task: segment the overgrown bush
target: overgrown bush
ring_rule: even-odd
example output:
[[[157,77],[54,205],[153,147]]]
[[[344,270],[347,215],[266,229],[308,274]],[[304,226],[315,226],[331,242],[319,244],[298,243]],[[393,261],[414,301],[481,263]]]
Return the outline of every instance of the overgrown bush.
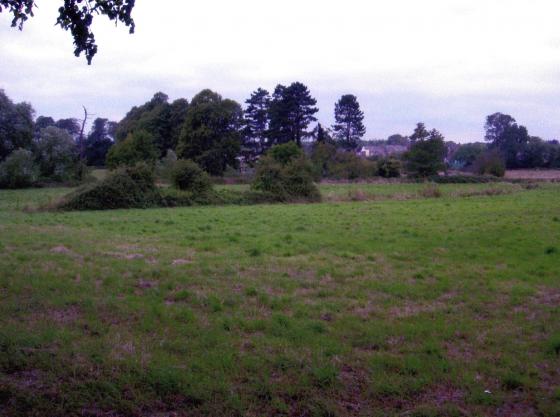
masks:
[[[260,159],[258,163],[252,188],[263,193],[277,201],[298,201],[302,200],[311,201],[320,201],[320,195],[319,190],[313,182],[313,167],[303,153],[295,143],[291,142],[286,144],[276,146],[271,148],[267,154]]]
[[[502,177],[505,175],[506,167],[505,162],[503,158],[497,150],[490,150],[479,155],[475,161],[473,165],[475,172],[480,175],[492,175],[496,177]]]
[[[118,167],[127,166],[132,166],[140,162],[146,163],[153,166],[159,155],[159,151],[155,144],[151,135],[145,131],[137,131],[128,135],[124,141],[117,143],[110,148],[107,154],[106,164],[108,168],[114,169]]]
[[[139,164],[133,167],[121,168],[111,173],[104,179],[100,181],[79,189],[65,197],[56,207],[68,210],[100,210],[126,208],[145,208],[161,205],[161,196],[155,184],[152,168],[144,164]]]
[[[303,156],[303,152],[299,146],[294,142],[292,141],[287,143],[275,146],[274,146],[268,151],[268,155],[275,161],[280,164],[284,166],[293,161]]]
[[[378,173],[380,177],[387,178],[396,178],[401,176],[402,165],[400,160],[393,158],[384,158],[377,161],[378,167]]]
[[[360,157],[351,152],[347,152],[338,150],[335,145],[328,143],[318,143],[314,145],[311,159],[313,166],[313,174],[316,181],[325,178],[350,180],[371,178],[378,175],[378,168],[375,162]]]
[[[440,198],[442,195],[442,193],[438,186],[434,184],[429,183],[421,189],[420,190],[419,192],[422,197],[429,198]]]
[[[10,188],[14,189],[19,188],[24,188],[32,186],[37,180],[39,171],[34,159],[32,152],[23,149],[19,149],[11,153],[0,165],[0,188]]]
[[[172,182],[172,173],[174,166],[178,159],[176,153],[172,149],[168,149],[165,156],[158,161],[156,165],[155,173],[158,180],[162,180],[166,182]]]
[[[199,165],[190,160],[178,160],[172,169],[171,177],[173,185],[180,190],[188,191],[194,194],[203,194],[210,190],[212,186],[210,179],[207,173],[199,167]]]
[[[328,178],[337,179],[355,180],[360,179],[366,179],[376,177],[378,173],[378,167],[376,162],[362,158],[350,152],[339,151],[328,165]]]
[[[445,150],[445,145],[442,136],[436,131],[431,131],[427,139],[423,140],[418,140],[413,143],[408,152],[404,154],[408,174],[412,177],[421,177],[423,178],[435,175],[445,168],[444,162]]]

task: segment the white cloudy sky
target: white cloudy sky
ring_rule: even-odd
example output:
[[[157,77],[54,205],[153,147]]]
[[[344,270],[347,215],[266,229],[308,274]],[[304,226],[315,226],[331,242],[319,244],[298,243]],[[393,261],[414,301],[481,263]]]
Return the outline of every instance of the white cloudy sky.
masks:
[[[133,14],[138,28],[133,36],[123,26],[115,27],[100,16],[94,26],[100,50],[89,67],[83,58],[74,58],[71,37],[54,25],[59,0],[37,0],[36,17],[29,21],[22,32],[10,28],[8,14],[0,13],[0,85],[14,101],[30,101],[39,114],[61,117],[80,117],[82,103],[98,116],[119,120],[131,106],[145,102],[157,91],[166,92],[171,98],[190,97],[203,88],[210,88],[241,102],[258,86],[272,90],[277,83],[305,82],[318,101],[320,122],[331,125],[334,101],[343,93],[357,94],[365,113],[368,138],[381,138],[395,132],[409,134],[418,120],[439,129],[451,140],[481,140],[485,115],[498,111],[511,114],[533,134],[547,139],[560,137],[560,2],[556,0],[350,0],[342,1],[320,0],[212,0],[196,1],[174,0],[138,0]]]

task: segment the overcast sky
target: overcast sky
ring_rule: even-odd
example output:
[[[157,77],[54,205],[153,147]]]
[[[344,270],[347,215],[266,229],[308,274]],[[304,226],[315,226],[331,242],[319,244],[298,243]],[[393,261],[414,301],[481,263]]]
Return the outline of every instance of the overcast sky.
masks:
[[[511,114],[533,134],[548,139],[560,137],[560,2],[556,0],[349,0],[341,1],[319,0],[212,0],[196,1],[174,0],[137,0],[133,15],[138,29],[130,36],[124,26],[117,27],[98,16],[93,28],[100,48],[90,67],[83,58],[74,58],[71,36],[54,25],[59,0],[37,0],[36,17],[27,22],[22,33],[9,27],[10,19],[6,13],[0,14],[0,85],[13,100],[31,102],[39,115],[50,115],[56,118],[80,116],[82,103],[97,116],[119,121],[132,106],[144,103],[157,91],[164,91],[172,99],[183,97],[190,98],[203,88],[210,88],[242,103],[257,86],[273,91],[275,84],[300,81],[308,85],[320,108],[318,119],[326,125],[332,124],[334,103],[340,95],[349,93],[357,95],[364,112],[368,138],[383,138],[393,133],[410,134],[416,122],[421,121],[442,131],[448,140],[467,141],[482,140],[485,115],[498,111]]]

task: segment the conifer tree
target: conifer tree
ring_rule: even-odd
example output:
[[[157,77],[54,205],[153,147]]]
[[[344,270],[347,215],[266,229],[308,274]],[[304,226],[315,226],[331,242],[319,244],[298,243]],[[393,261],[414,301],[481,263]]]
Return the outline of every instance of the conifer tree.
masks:
[[[363,124],[364,115],[360,108],[360,106],[356,96],[350,94],[343,95],[335,105],[335,123],[333,129],[335,133],[335,137],[340,146],[348,150],[354,150],[359,146],[359,142],[366,132],[365,126]]]

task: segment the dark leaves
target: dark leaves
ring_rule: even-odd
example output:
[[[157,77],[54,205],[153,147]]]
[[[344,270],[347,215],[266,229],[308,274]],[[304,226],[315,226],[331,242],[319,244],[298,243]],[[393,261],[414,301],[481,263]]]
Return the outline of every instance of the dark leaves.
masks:
[[[84,52],[89,65],[98,50],[94,35],[90,29],[95,15],[101,14],[118,23],[119,21],[129,28],[129,33],[134,33],[135,25],[131,15],[136,0],[64,0],[64,5],[58,8],[59,15],[56,24],[70,32],[74,40],[74,55],[79,56]],[[0,0],[0,13],[6,9],[13,15],[12,26],[22,29],[24,23],[29,17],[33,17],[33,9],[35,5],[33,0]]]

